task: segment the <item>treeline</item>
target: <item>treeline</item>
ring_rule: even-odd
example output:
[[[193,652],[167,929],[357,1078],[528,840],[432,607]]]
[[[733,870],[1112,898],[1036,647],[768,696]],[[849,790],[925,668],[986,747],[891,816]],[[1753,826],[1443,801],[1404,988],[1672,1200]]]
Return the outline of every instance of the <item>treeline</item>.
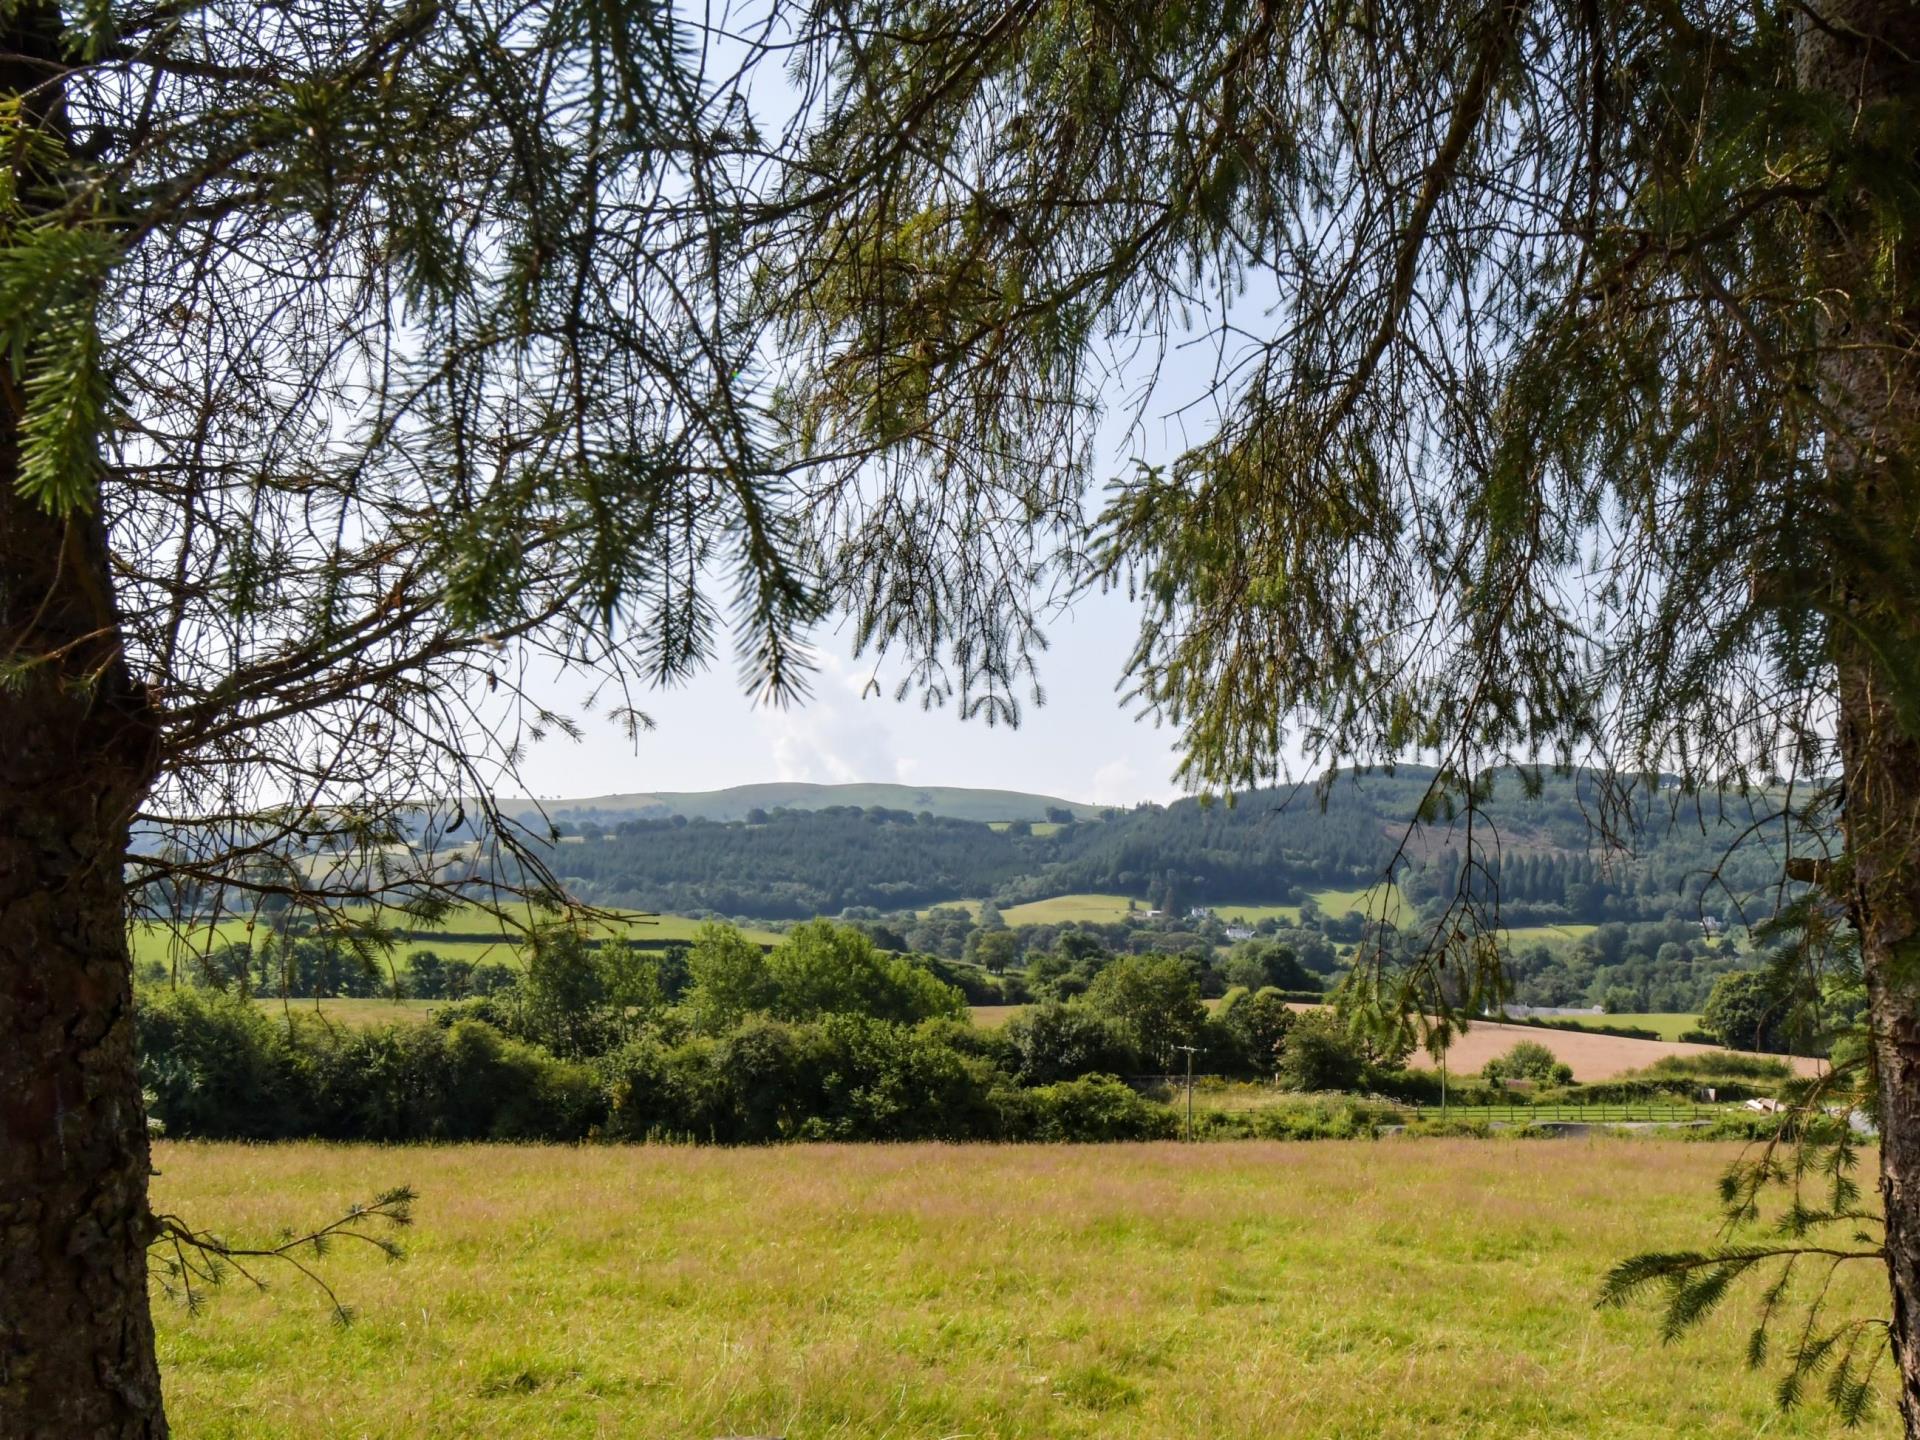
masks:
[[[894,810],[835,807],[816,811],[778,810],[740,822],[634,819],[606,828],[588,822],[549,852],[549,863],[571,891],[594,902],[669,912],[694,911],[775,919],[805,919],[854,907],[903,910],[961,897],[990,895],[1046,865],[1050,842],[986,824]]]
[[[142,1076],[154,1118],[174,1135],[233,1139],[646,1139],[733,1143],[797,1140],[1011,1139],[1102,1140],[1169,1135],[1174,1117],[1121,1079],[1178,1070],[1185,1045],[1196,1046],[1209,1073],[1282,1079],[1298,1090],[1431,1084],[1353,1046],[1327,1020],[1301,1021],[1278,989],[1235,989],[1210,1013],[1193,965],[1181,957],[1080,954],[1055,971],[1049,999],[995,1030],[972,1025],[961,992],[914,959],[886,954],[854,928],[812,921],[768,953],[727,927],[709,926],[687,953],[684,989],[669,995],[655,957],[617,945],[592,949],[564,930],[537,936],[525,974],[508,990],[441,1008],[431,1021],[360,1028],[266,1010],[235,990],[142,988],[136,1010]]]
[[[1105,812],[1103,818],[1036,827],[1023,821],[1006,827],[880,808],[754,812],[744,821],[723,823],[677,817],[576,824],[549,850],[549,863],[571,890],[596,903],[690,913],[798,920],[859,907],[899,913],[959,899],[993,899],[1002,904],[1085,891],[1125,894],[1168,913],[1222,903],[1295,903],[1312,888],[1369,886],[1389,869],[1415,904],[1464,892],[1497,908],[1508,925],[1640,922],[1680,915],[1725,917],[1779,881],[1781,822],[1765,823],[1769,801],[1686,796],[1653,787],[1632,791],[1632,821],[1618,820],[1613,844],[1598,840],[1595,825],[1620,811],[1593,774],[1543,775],[1536,794],[1510,773],[1492,788],[1469,841],[1465,826],[1409,826],[1426,799],[1432,772],[1410,766],[1395,773],[1342,777],[1321,798],[1312,789],[1250,792],[1227,804],[1191,800]]]

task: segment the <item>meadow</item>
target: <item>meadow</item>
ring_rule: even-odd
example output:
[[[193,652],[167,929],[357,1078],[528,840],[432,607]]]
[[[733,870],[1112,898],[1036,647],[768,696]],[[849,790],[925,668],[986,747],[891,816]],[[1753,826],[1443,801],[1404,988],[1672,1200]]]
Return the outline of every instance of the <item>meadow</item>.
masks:
[[[1699,1029],[1700,1018],[1697,1013],[1626,1012],[1592,1016],[1566,1016],[1544,1017],[1558,1022],[1568,1021],[1586,1028],[1596,1028],[1604,1026],[1628,1027],[1656,1031],[1665,1041],[1679,1041],[1681,1034]]]
[[[783,1436],[788,1440],[1271,1437],[1703,1437],[1827,1435],[1832,1420],[1815,1408],[1782,1417],[1741,1357],[1745,1312],[1737,1307],[1668,1348],[1647,1311],[1595,1312],[1591,1299],[1607,1265],[1632,1250],[1697,1243],[1711,1231],[1711,1182],[1732,1152],[1727,1146],[1610,1139],[1553,1141],[1396,1140],[1299,1144],[770,1148],[233,1146],[160,1143],[156,1204],[239,1242],[330,1217],[349,1201],[403,1180],[422,1193],[404,1264],[342,1247],[324,1270],[359,1314],[350,1328],[330,1324],[321,1297],[289,1275],[264,1295],[232,1284],[197,1316],[157,1300],[162,1364],[176,1432],[203,1440],[432,1437]],[[1896,1433],[1884,1410],[1860,1434]]]
[[[404,971],[406,958],[419,950],[430,950],[445,960],[510,963],[516,958],[520,927],[552,922],[553,916],[526,906],[508,907],[506,918],[475,905],[460,905],[438,922],[421,921],[392,910],[380,917],[388,928],[413,934],[414,938],[397,943],[390,955],[395,966]],[[223,945],[262,940],[273,930],[266,916],[254,921],[237,917],[178,931],[159,921],[141,921],[130,927],[130,946],[135,963],[158,961],[164,964]],[[587,931],[597,937],[622,937],[642,947],[693,940],[704,922],[680,916],[614,911],[607,918],[589,922]],[[741,932],[756,943],[774,945],[781,938],[776,932],[748,927]],[[360,920],[371,913],[356,907],[347,912]],[[475,936],[499,936],[495,939],[467,938]]]

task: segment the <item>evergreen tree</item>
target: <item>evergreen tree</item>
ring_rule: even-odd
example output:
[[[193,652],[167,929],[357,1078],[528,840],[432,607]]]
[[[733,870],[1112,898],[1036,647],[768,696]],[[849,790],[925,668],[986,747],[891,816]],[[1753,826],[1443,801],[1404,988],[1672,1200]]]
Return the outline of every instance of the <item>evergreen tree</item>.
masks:
[[[0,1433],[54,1439],[165,1434],[146,1287],[148,1243],[193,1236],[147,1209],[148,1143],[134,1061],[126,924],[130,897],[249,914],[282,900],[355,957],[391,937],[380,913],[337,903],[381,899],[429,919],[448,898],[447,847],[481,837],[480,864],[523,845],[483,797],[533,738],[568,724],[517,692],[537,656],[643,683],[684,673],[714,651],[725,584],[750,685],[788,696],[802,679],[792,639],[814,610],[788,494],[762,444],[760,349],[734,298],[752,275],[734,241],[731,151],[749,139],[737,94],[701,71],[703,49],[670,10],[618,0],[569,0],[534,8],[488,0],[188,0],[183,4],[7,0],[0,21],[0,734]]]
[[[1827,0],[1820,4],[1320,3],[1121,7],[843,1],[800,11],[798,163],[768,234],[806,381],[791,396],[795,431],[816,455],[885,456],[874,523],[834,531],[840,590],[874,649],[954,656],[961,698],[984,705],[1006,694],[1039,644],[1032,587],[980,579],[1071,573],[1144,602],[1131,695],[1182,729],[1188,780],[1239,789],[1283,775],[1297,746],[1315,764],[1437,756],[1441,768],[1422,818],[1472,818],[1490,765],[1606,760],[1665,780],[1656,805],[1707,788],[1815,798],[1844,830],[1844,859],[1795,867],[1845,909],[1860,936],[1883,1126],[1879,1160],[1892,1324],[1797,1352],[1834,1362],[1829,1394],[1852,1413],[1882,1334],[1909,1434],[1920,1436],[1920,353],[1920,9],[1904,0]],[[1111,341],[1169,345],[1194,315],[1219,344],[1208,431],[1110,488],[1084,545],[1077,526]],[[1411,958],[1368,945],[1353,993],[1390,1023],[1418,1028],[1442,948]],[[1488,914],[1462,893],[1445,992],[1475,1006],[1503,989]],[[1575,919],[1600,919],[1609,895],[1579,860],[1564,889]],[[1680,1324],[1712,1305],[1676,1267]],[[1604,837],[1622,817],[1616,794],[1592,812]],[[1819,1212],[1853,1224],[1844,1185]],[[1857,1063],[1824,1088],[1827,1097],[1865,1077]]]

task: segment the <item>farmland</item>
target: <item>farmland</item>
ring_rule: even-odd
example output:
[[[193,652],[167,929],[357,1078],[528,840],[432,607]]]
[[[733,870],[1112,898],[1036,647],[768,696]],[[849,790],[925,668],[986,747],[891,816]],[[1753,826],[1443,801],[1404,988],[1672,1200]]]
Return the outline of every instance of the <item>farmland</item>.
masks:
[[[1002,911],[1004,922],[1011,927],[1079,922],[1114,923],[1126,919],[1131,901],[1125,895],[1094,894],[1069,894],[1009,907]]]
[[[393,948],[392,959],[403,970],[406,957],[419,950],[431,950],[446,960],[510,962],[522,929],[554,917],[526,906],[508,907],[504,916],[475,905],[462,905],[437,922],[422,921],[393,910],[380,917],[385,927],[411,935]],[[159,922],[138,922],[131,929],[131,947],[134,961],[170,963],[175,959],[224,945],[263,940],[273,929],[266,916],[253,921],[241,918],[223,920],[216,925],[202,924],[177,932]],[[702,922],[679,916],[613,912],[612,920],[591,922],[588,929],[598,937],[618,936],[641,946],[692,941]],[[755,943],[775,944],[780,936],[764,928],[743,931]],[[345,912],[351,919],[366,921],[371,915],[363,908]]]
[[[1632,1039],[1601,1034],[1479,1021],[1465,1034],[1454,1039],[1448,1055],[1448,1064],[1456,1074],[1479,1072],[1487,1062],[1524,1040],[1544,1045],[1572,1069],[1575,1081],[1589,1083],[1611,1079],[1627,1071],[1641,1069],[1666,1056],[1717,1055],[1729,1053],[1713,1046]],[[1800,1057],[1782,1057],[1800,1074],[1812,1074],[1821,1062]],[[1416,1052],[1409,1062],[1421,1068],[1432,1068],[1433,1061],[1422,1052]]]
[[[1357,913],[1370,919],[1384,918],[1397,925],[1406,922],[1413,912],[1396,886],[1352,888],[1325,888],[1306,892],[1324,915],[1332,918]],[[1291,924],[1299,923],[1302,906],[1298,905],[1248,904],[1222,904],[1212,908],[1223,919],[1252,924],[1271,918]]]
[[[155,1204],[241,1241],[328,1217],[379,1186],[406,1181],[423,1194],[404,1265],[343,1248],[325,1271],[359,1313],[350,1329],[329,1325],[320,1297],[288,1276],[264,1296],[235,1284],[197,1318],[160,1302],[161,1360],[177,1431],[206,1440],[514,1436],[524,1440],[613,1435],[829,1437],[1181,1440],[1191,1437],[1710,1437],[1826,1435],[1832,1419],[1815,1408],[1782,1416],[1740,1358],[1746,1311],[1737,1305],[1670,1349],[1659,1347],[1652,1315],[1591,1308],[1600,1274],[1625,1252],[1699,1241],[1727,1146],[1610,1140],[1552,1142],[1408,1141],[1085,1147],[469,1148],[159,1145]],[[1884,1412],[1860,1434],[1896,1433]]]
[[[1112,923],[1125,919],[1129,912],[1129,898],[1121,895],[1077,892],[1004,908],[1001,915],[1009,926],[1058,924],[1072,922]],[[1378,888],[1322,889],[1309,894],[1325,915],[1338,917],[1352,912],[1377,917],[1381,911],[1376,901],[1384,899],[1387,917],[1397,922],[1411,913],[1396,888],[1384,898]],[[1297,924],[1301,907],[1296,904],[1224,904],[1211,907],[1221,919],[1251,923],[1271,918]],[[1149,907],[1143,899],[1130,902],[1142,913]],[[978,902],[966,902],[976,908]]]
[[[1652,1030],[1668,1041],[1677,1041],[1684,1032],[1699,1029],[1700,1015],[1691,1013],[1663,1013],[1623,1012],[1593,1016],[1580,1015],[1548,1017],[1557,1022],[1565,1021],[1588,1028],[1611,1026]]]

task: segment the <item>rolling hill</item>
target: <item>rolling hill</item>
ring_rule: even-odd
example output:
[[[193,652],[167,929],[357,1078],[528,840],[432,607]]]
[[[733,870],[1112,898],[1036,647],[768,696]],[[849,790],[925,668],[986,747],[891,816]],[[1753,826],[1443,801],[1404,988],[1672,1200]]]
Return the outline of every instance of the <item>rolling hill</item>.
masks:
[[[1007,790],[877,783],[827,784],[772,782],[698,792],[644,792],[542,802],[526,799],[501,801],[500,808],[507,815],[521,819],[542,810],[554,821],[614,821],[633,818],[669,818],[674,815],[720,822],[744,821],[755,811],[791,810],[814,811],[837,807],[878,808],[982,822],[1049,819],[1049,811],[1069,811],[1077,820],[1100,816],[1104,807],[1047,796]]]

